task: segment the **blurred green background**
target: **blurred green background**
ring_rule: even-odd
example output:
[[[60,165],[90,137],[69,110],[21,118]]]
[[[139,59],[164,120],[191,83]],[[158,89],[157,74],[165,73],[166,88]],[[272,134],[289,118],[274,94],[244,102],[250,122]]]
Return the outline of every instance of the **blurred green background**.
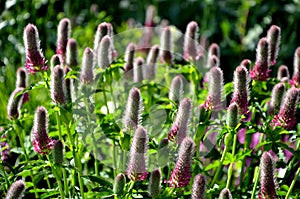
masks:
[[[156,22],[166,19],[184,33],[188,22],[195,20],[199,25],[200,35],[208,38],[209,44],[214,42],[219,44],[221,48],[221,66],[225,71],[225,81],[232,81],[232,70],[245,58],[255,61],[255,50],[258,39],[266,35],[268,28],[274,23],[282,28],[282,35],[280,51],[276,68],[281,64],[287,65],[292,70],[293,57],[294,51],[300,42],[299,32],[300,6],[300,0],[287,1],[287,0],[270,1],[252,0],[248,1],[228,0],[224,1],[208,0],[201,1],[191,0],[184,1],[176,0],[149,1],[143,0],[124,0],[120,1],[114,0],[107,1],[101,0],[96,1],[88,0],[69,0],[65,1],[51,0],[0,0],[0,7],[0,86],[1,92],[0,107],[6,106],[9,95],[15,89],[15,72],[17,68],[24,65],[25,59],[23,43],[23,29],[29,23],[33,23],[38,27],[42,49],[48,61],[55,52],[56,46],[56,33],[59,20],[65,17],[70,18],[72,23],[72,37],[78,41],[80,59],[84,48],[88,46],[92,47],[95,32],[98,24],[105,21],[113,23],[115,34],[126,30],[127,19],[134,18],[137,24],[144,24],[145,16],[145,11],[148,5],[154,5],[157,10]],[[0,113],[0,118],[5,118],[6,113]]]

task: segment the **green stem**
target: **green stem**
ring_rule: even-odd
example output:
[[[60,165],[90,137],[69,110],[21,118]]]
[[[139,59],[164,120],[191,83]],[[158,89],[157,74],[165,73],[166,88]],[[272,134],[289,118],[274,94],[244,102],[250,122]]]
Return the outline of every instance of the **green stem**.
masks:
[[[59,170],[61,171],[61,168],[59,169],[54,166],[52,162],[49,157],[49,155],[46,155],[46,156],[48,160],[53,174],[56,179],[57,182],[59,187],[59,191],[62,199],[66,198],[65,197],[65,196],[62,183],[61,182],[60,178],[57,172]]]
[[[229,188],[232,175],[232,171],[234,162],[231,162],[230,166],[228,170],[228,175],[227,179],[226,188],[230,189]],[[237,135],[235,131],[234,134],[235,132],[233,139],[233,144],[232,153],[232,157],[236,156],[235,155],[237,140]]]
[[[252,189],[251,199],[254,199],[254,196],[256,192],[256,188],[258,184],[260,171],[259,167],[257,167],[259,166],[255,167],[254,182],[253,191]]]
[[[61,122],[60,117],[60,110],[58,110],[57,112],[56,110],[55,116],[56,114],[57,128],[58,128],[59,140],[61,140],[63,142],[64,141],[62,136],[61,129],[61,125],[60,120]]]
[[[297,171],[291,184],[286,195],[285,199],[288,199],[290,194],[291,194],[293,188],[296,182],[298,177],[299,177],[300,171],[300,166]]]
[[[223,166],[223,162],[225,158],[225,156],[228,150],[228,148],[226,145],[224,148],[224,151],[223,151],[219,166],[218,167],[213,179],[211,183],[210,187],[214,187],[213,186],[219,175],[220,171]]]

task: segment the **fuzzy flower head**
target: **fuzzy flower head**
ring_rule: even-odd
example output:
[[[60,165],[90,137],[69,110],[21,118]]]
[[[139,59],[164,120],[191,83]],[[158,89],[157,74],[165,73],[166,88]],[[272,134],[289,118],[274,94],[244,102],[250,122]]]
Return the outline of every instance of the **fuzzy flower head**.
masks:
[[[129,43],[127,47],[126,46],[125,59],[124,69],[125,73],[125,78],[132,79],[133,79],[133,74],[134,60],[135,56],[136,46],[134,43]]]
[[[233,97],[231,101],[231,103],[234,102],[238,105],[240,114],[246,114],[248,111],[248,97],[249,89],[248,84],[249,80],[248,75],[248,70],[243,66],[238,66],[235,71],[234,74],[234,90]]]
[[[251,61],[248,59],[244,59],[241,63],[240,65],[243,66],[248,70],[250,69],[251,65]]]
[[[135,131],[130,150],[130,154],[129,161],[126,172],[127,176],[132,180],[137,180],[137,181],[141,180],[145,180],[148,174],[146,167],[146,156],[148,149],[148,134],[146,130],[142,127],[140,125]]]
[[[50,60],[50,70],[52,71],[55,66],[58,65],[62,65],[63,59],[62,61],[62,56],[58,54],[56,54],[52,56]]]
[[[300,47],[298,47],[295,52],[294,55],[294,70],[292,79],[290,80],[290,84],[295,87],[300,87]]]
[[[97,53],[98,67],[103,68],[101,69],[106,69],[110,65],[112,61],[111,44],[111,40],[109,36],[104,36],[100,42],[100,43],[98,47]]]
[[[65,104],[66,100],[63,88],[64,80],[64,72],[60,65],[56,65],[58,66],[55,66],[52,72],[51,77],[51,95],[52,101],[58,104]]]
[[[22,180],[17,180],[19,181],[15,181],[10,187],[5,198],[6,199],[21,199],[23,196],[23,194],[25,190],[26,186],[25,187],[25,182]]]
[[[220,48],[218,44],[214,43],[213,43],[209,46],[208,53],[208,57],[211,57],[213,55],[217,56],[218,59],[220,59]]]
[[[56,53],[62,57],[62,60],[63,64],[66,58],[66,50],[68,41],[70,37],[71,31],[71,24],[69,19],[68,18],[64,18],[60,20],[57,30],[57,46]]]
[[[26,58],[26,62],[25,66],[31,74],[41,71],[45,71],[49,68],[46,66],[46,62],[47,62],[44,56],[40,47],[40,45],[39,34],[36,26],[32,24],[28,24],[25,29],[23,38],[25,47]]]
[[[62,164],[63,162],[64,157],[63,154],[63,146],[64,148],[63,144],[61,140],[57,140],[54,144],[52,154],[53,152],[53,162],[57,164]]]
[[[44,154],[48,154],[51,149],[52,151],[55,141],[56,140],[52,140],[48,135],[48,113],[46,109],[43,107],[41,106],[36,109],[34,119],[34,124],[31,133],[31,138],[34,148],[35,151],[43,155]]]
[[[233,129],[236,127],[239,122],[238,107],[236,103],[234,102],[230,104],[227,110],[227,115],[226,122],[227,126]]]
[[[143,68],[143,78],[146,79],[150,79],[150,80],[155,78],[156,72],[156,64],[159,54],[159,46],[157,45],[153,45],[155,46],[152,46],[148,54],[146,63],[144,67]]]
[[[269,43],[270,53],[270,65],[274,65],[276,64],[276,60],[278,55],[279,48],[281,36],[281,31],[280,27],[276,26],[277,25],[272,25],[268,31],[267,35],[267,39]]]
[[[191,21],[187,26],[184,38],[184,53],[183,58],[188,61],[189,60],[195,60],[196,56],[197,58],[198,53],[197,44],[198,46],[197,40],[198,42],[198,25],[195,21]]]
[[[273,125],[276,126],[280,126],[288,130],[294,129],[296,125],[296,119],[295,112],[299,97],[299,90],[296,88],[293,87],[288,90],[286,95],[285,95],[283,103],[281,107],[278,115],[275,115],[273,120],[272,121]]]
[[[189,98],[185,98],[180,101],[180,102],[177,114],[175,119],[169,132],[168,137],[169,140],[172,141],[176,138],[179,145],[183,141],[187,134],[188,127],[190,122],[190,120],[192,113],[192,102]]]
[[[152,171],[150,175],[148,188],[149,196],[154,197],[155,197],[159,196],[161,188],[161,173],[159,169],[154,169],[156,170]]]
[[[189,183],[192,176],[191,175],[191,170],[192,156],[194,155],[195,149],[196,148],[193,139],[186,137],[182,142],[180,146],[178,155],[178,159],[175,165],[175,167],[171,174],[170,180],[168,182],[170,185],[170,187],[178,188],[181,187],[186,187]]]
[[[273,88],[271,97],[270,104],[269,112],[275,114],[277,114],[280,109],[281,104],[285,91],[285,84],[283,83],[277,83]]]
[[[100,42],[104,36],[109,35],[109,30],[108,23],[106,22],[104,22],[98,25],[94,40],[94,51],[97,51],[98,47],[98,46],[100,43]]]
[[[82,83],[87,84],[92,83],[94,79],[93,69],[93,65],[94,55],[92,49],[88,48],[86,48],[83,55],[82,64],[80,80]]]
[[[143,103],[140,91],[138,88],[134,87],[130,90],[130,92],[128,98],[125,112],[123,120],[123,124],[125,128],[125,129],[130,130],[136,129],[140,124],[141,120],[141,116],[143,109]]]
[[[135,61],[133,69],[133,81],[137,83],[138,82],[142,82],[143,78],[143,74],[144,60],[142,57],[138,57]]]
[[[78,58],[77,43],[75,39],[71,38],[72,39],[69,39],[67,44],[66,51],[66,64],[71,67],[72,66],[76,67],[78,64]]]
[[[271,70],[269,69],[270,59],[270,52],[269,43],[267,38],[261,38],[258,44],[256,51],[256,61],[253,70],[250,71],[250,77],[255,80],[262,81],[264,81],[271,76],[270,75]]]
[[[191,198],[194,199],[203,199],[205,198],[206,182],[205,177],[201,174],[199,174],[195,176],[193,185],[192,189],[192,193]]]
[[[221,192],[219,196],[219,199],[232,199],[233,198],[231,193],[229,189],[225,188],[221,191]]]
[[[19,69],[18,67],[17,73],[16,84],[16,88],[20,87],[25,88],[28,86],[28,75],[25,69],[23,68],[25,67],[20,67]],[[27,92],[26,91],[23,95],[23,99],[22,103],[27,103],[25,102],[29,101],[29,93]]]
[[[113,192],[118,195],[122,195],[124,193],[124,189],[126,182],[126,178],[124,174],[121,173],[117,175],[114,180]]]
[[[268,152],[264,152],[261,158],[260,165],[260,176],[261,192],[259,196],[260,199],[277,199],[276,191],[277,185],[275,174],[275,162],[272,157]]]
[[[178,75],[174,77],[172,81],[170,90],[169,91],[169,99],[175,102],[176,103],[180,102],[182,98],[183,94],[183,80],[181,75]]]
[[[147,8],[146,12],[145,25],[147,27],[155,27],[155,23],[154,20],[156,12],[155,6],[151,5],[150,4]]]
[[[288,67],[285,65],[281,65],[278,69],[277,75],[277,79],[281,81],[282,82],[288,82],[290,78],[290,75]]]
[[[223,80],[223,71],[218,67],[214,67],[210,69],[209,74],[209,91],[208,96],[204,104],[204,107],[209,110],[218,111],[222,109],[223,93],[223,89],[224,85]]]
[[[172,51],[173,53],[172,38],[171,31],[169,26],[168,26],[163,29],[162,34],[160,40],[160,46],[161,48],[160,55],[162,62],[166,63],[167,64],[172,65],[173,63],[173,56]]]
[[[9,99],[7,107],[7,111],[9,119],[11,120],[18,119],[20,114],[20,111],[23,100],[23,94],[19,94],[23,92],[24,88],[23,87],[19,87],[15,89],[10,96]]]

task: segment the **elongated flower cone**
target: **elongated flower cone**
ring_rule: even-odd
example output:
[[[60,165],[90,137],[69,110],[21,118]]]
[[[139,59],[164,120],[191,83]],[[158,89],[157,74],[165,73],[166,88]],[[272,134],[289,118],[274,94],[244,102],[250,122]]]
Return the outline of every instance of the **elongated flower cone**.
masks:
[[[51,95],[52,101],[58,104],[65,104],[66,100],[63,88],[64,80],[64,72],[61,66],[57,65],[53,70],[51,76]]]
[[[26,186],[25,187],[25,182],[22,180],[17,180],[19,181],[15,181],[10,187],[5,198],[6,199],[21,199],[23,196],[23,194],[25,190]]]
[[[65,78],[67,75],[72,69],[70,67],[66,66],[64,68],[64,77],[63,88],[63,92],[65,96],[66,102],[68,104],[72,103],[72,95],[71,93],[72,89],[71,91],[72,85],[72,79],[70,78]]]
[[[168,137],[169,140],[172,141],[176,138],[179,145],[183,141],[187,134],[188,127],[189,125],[192,112],[192,103],[190,99],[189,98],[185,98],[180,101],[180,102],[177,114],[175,119],[169,132]]]
[[[72,38],[68,40],[66,51],[66,64],[70,67],[76,67],[78,64],[78,58],[77,43],[75,39]]]
[[[156,14],[155,12],[156,12],[155,6],[151,5],[150,4],[147,8],[146,12],[145,25],[147,27],[154,27],[155,25],[154,18]]]
[[[50,68],[52,72],[53,70],[53,68],[57,65],[62,65],[63,61],[61,55],[57,54],[56,54],[52,56],[50,60]]]
[[[273,120],[272,121],[275,126],[280,126],[288,130],[294,129],[296,125],[296,119],[295,112],[299,97],[299,91],[297,88],[293,87],[288,90],[281,107],[278,115],[275,115]]]
[[[1,153],[1,157],[2,163],[6,163],[8,161],[9,157],[9,153],[10,149],[8,143],[6,141],[6,136],[7,138],[6,134],[4,134],[1,136],[0,149]],[[1,132],[5,129],[1,128],[0,127],[0,132]]]
[[[135,62],[134,64],[133,73],[133,81],[137,83],[138,82],[142,82],[143,78],[143,67],[145,67],[144,63],[144,59],[142,57],[138,57]]]
[[[155,197],[159,196],[161,188],[161,173],[159,169],[154,169],[156,170],[152,171],[150,175],[148,188],[149,196],[154,197]]]
[[[44,56],[40,47],[40,45],[39,34],[36,26],[32,24],[28,24],[25,29],[23,38],[24,42],[26,57],[26,62],[25,66],[31,74],[41,71],[45,71],[49,68],[46,65],[46,60]]]
[[[168,26],[163,29],[162,34],[160,40],[160,46],[161,50],[160,51],[160,55],[162,62],[166,63],[167,64],[172,65],[173,63],[173,56],[172,51],[173,53],[172,38],[171,31],[169,26]]]
[[[187,26],[184,38],[184,51],[183,58],[188,61],[189,60],[195,60],[195,59],[198,54],[197,44],[198,38],[198,25],[195,21],[191,21]]]
[[[181,101],[183,94],[183,83],[182,76],[180,75],[178,75],[174,77],[172,81],[170,90],[169,91],[169,99],[175,102],[175,103],[179,103]]]
[[[63,150],[63,144],[61,140],[57,140],[54,144],[52,154],[53,152],[53,162],[58,164],[62,164],[64,159]]]
[[[111,41],[109,36],[104,36],[100,42],[99,46],[98,47],[98,55],[97,53],[98,67],[105,69],[111,64],[112,60],[111,54],[112,56],[111,49]]]
[[[240,65],[243,66],[248,70],[250,70],[251,65],[251,61],[248,59],[244,59],[241,63]]]
[[[117,175],[114,180],[113,192],[118,195],[122,195],[124,193],[124,189],[126,182],[126,178],[124,174],[121,173]]]
[[[229,189],[225,188],[221,191],[221,192],[219,196],[219,199],[232,199],[232,195]]]
[[[81,74],[80,79],[83,84],[87,84],[92,83],[94,79],[93,66],[94,55],[92,49],[88,48],[86,48],[83,55],[82,63]]]
[[[294,70],[292,80],[291,78],[290,83],[292,86],[299,87],[300,85],[300,47],[298,47],[295,52],[294,55]]]
[[[21,87],[19,87],[15,89],[10,96],[9,99],[7,107],[7,113],[10,120],[18,119],[20,114],[20,111],[23,100],[23,94],[19,94],[25,89]]]
[[[217,56],[218,59],[220,59],[220,48],[218,44],[214,43],[213,43],[209,46],[208,53],[208,57],[211,57],[213,55]]]
[[[69,19],[68,18],[64,18],[60,20],[57,30],[57,46],[56,53],[61,56],[62,60],[62,63],[64,63],[66,58],[66,51],[68,40],[70,39],[71,29],[71,24]],[[53,66],[57,65],[59,64],[56,64]]]
[[[113,61],[114,59],[114,62],[118,54],[114,46],[114,34],[113,27],[111,23],[107,23],[108,25],[108,36],[110,37],[111,41],[111,47],[110,45],[111,50],[110,50],[111,52],[111,56]]]
[[[261,191],[260,196],[259,194],[260,199],[277,199],[276,190],[277,185],[276,181],[275,172],[275,162],[271,156],[268,152],[264,152],[261,158],[260,167],[260,177]]]
[[[135,131],[130,150],[130,154],[129,161],[126,172],[127,176],[132,180],[138,181],[143,180],[145,180],[148,174],[146,167],[146,156],[148,149],[148,134],[146,130],[142,127],[140,125]]]
[[[136,46],[134,43],[129,43],[126,49],[125,56],[125,62],[124,66],[125,74],[125,78],[129,79],[133,79],[133,74],[134,60],[135,56]]]
[[[101,41],[104,36],[109,35],[108,23],[106,22],[104,22],[98,25],[96,33],[94,39],[94,49],[96,55],[97,53],[98,45],[99,45]]]
[[[236,103],[234,102],[230,104],[227,110],[227,114],[226,121],[227,126],[233,129],[236,127],[239,122],[238,107]]]
[[[283,83],[277,83],[273,88],[271,97],[270,104],[269,112],[274,114],[278,114],[285,91],[285,84]]]
[[[234,90],[233,97],[231,101],[231,103],[234,102],[238,105],[240,114],[246,114],[248,111],[248,104],[249,88],[248,84],[249,80],[248,73],[247,69],[243,66],[238,66],[235,71],[234,74]]]
[[[204,107],[209,110],[216,111],[218,111],[222,109],[223,93],[223,89],[224,85],[223,80],[223,71],[218,67],[214,67],[210,69],[209,74],[209,92],[206,100],[204,104]]]
[[[277,75],[277,79],[281,81],[282,82],[288,82],[290,78],[290,75],[288,67],[285,65],[281,65],[278,69]]]
[[[34,119],[34,124],[31,133],[31,138],[34,148],[35,151],[43,155],[44,154],[48,154],[51,149],[52,151],[55,141],[56,140],[52,140],[48,135],[48,113],[46,109],[43,107],[41,106],[36,109]]]
[[[189,183],[192,176],[191,175],[191,169],[192,157],[195,151],[195,145],[194,141],[190,138],[186,137],[182,142],[180,146],[178,156],[179,156],[174,169],[171,174],[170,180],[169,181],[170,187],[178,188],[179,187],[186,187]]]
[[[159,47],[158,45],[154,45],[150,50],[148,55],[147,58],[146,64],[143,68],[143,77],[144,79],[148,79],[150,80],[155,79],[156,71],[156,63],[158,58],[159,52]]]
[[[256,51],[256,61],[253,70],[250,71],[250,77],[255,80],[262,81],[264,81],[271,76],[270,75],[271,70],[269,69],[270,61],[270,52],[269,43],[267,38],[261,38],[258,44]]]
[[[268,31],[267,35],[267,39],[269,43],[270,53],[270,65],[272,65],[272,66],[276,64],[276,60],[278,55],[279,48],[281,36],[281,31],[280,27],[276,26],[277,25],[272,25]]]
[[[195,176],[193,185],[192,189],[192,193],[191,198],[194,199],[203,199],[205,198],[206,182],[205,177],[201,174],[199,174]]]
[[[134,87],[130,90],[130,92],[128,98],[125,112],[123,120],[123,124],[126,130],[132,130],[137,128],[141,121],[141,116],[143,109],[143,103],[140,91],[138,88]]]
[[[28,75],[25,69],[23,68],[25,67],[20,67],[19,69],[18,67],[17,73],[16,84],[16,88],[21,87],[26,88],[28,85]],[[30,93],[26,92],[23,94],[23,98],[22,102],[25,103],[28,101],[29,101],[29,94]]]

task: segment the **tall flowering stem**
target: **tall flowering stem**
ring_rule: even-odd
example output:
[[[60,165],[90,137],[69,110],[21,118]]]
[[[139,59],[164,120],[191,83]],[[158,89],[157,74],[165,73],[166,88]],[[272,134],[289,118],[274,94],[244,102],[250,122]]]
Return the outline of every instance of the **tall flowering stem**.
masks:
[[[178,144],[181,144],[184,139],[187,135],[188,125],[189,127],[190,120],[192,113],[192,103],[190,99],[189,98],[185,98],[180,101],[180,102],[177,114],[175,119],[169,132],[168,137],[169,140],[172,141],[176,138]]]
[[[279,48],[281,36],[281,31],[280,27],[276,26],[277,25],[272,25],[268,31],[267,35],[267,39],[269,43],[270,53],[270,65],[274,65],[276,64],[276,60],[278,55]]]
[[[248,84],[249,80],[248,73],[247,69],[243,66],[238,66],[235,71],[234,74],[234,90],[233,97],[231,101],[231,103],[235,102],[238,105],[240,114],[246,114],[248,111],[248,104],[249,88]]]
[[[147,131],[142,127],[140,125],[135,131],[130,150],[130,154],[128,166],[126,172],[127,175],[131,180],[136,181],[145,180],[148,174],[146,166],[146,156],[148,149],[148,142],[149,140]]]
[[[71,24],[69,19],[68,18],[64,18],[60,20],[57,30],[57,46],[56,53],[61,56],[62,60],[62,63],[64,63],[66,58],[66,51],[68,40],[70,39],[71,29]]]
[[[49,68],[46,64],[46,60],[44,56],[40,47],[40,43],[38,30],[36,26],[32,24],[28,24],[25,29],[23,38],[24,42],[26,57],[26,62],[25,66],[31,74],[41,71],[45,71]]]
[[[178,188],[181,187],[186,187],[189,183],[192,176],[191,177],[192,170],[191,172],[192,156],[194,155],[195,149],[195,145],[194,141],[190,138],[186,137],[182,142],[180,146],[178,155],[178,159],[175,165],[175,167],[171,174],[170,179],[168,182],[170,185],[170,187]]]
[[[259,42],[256,51],[256,61],[253,70],[250,71],[250,77],[255,80],[262,81],[264,81],[271,76],[270,75],[271,70],[269,69],[270,61],[270,52],[269,43],[267,38],[261,38]]]
[[[275,175],[275,163],[272,157],[268,152],[264,152],[261,158],[260,167],[260,176],[261,192],[259,196],[260,199],[277,199],[276,189],[277,185]]]
[[[296,107],[299,97],[299,91],[297,88],[293,87],[288,90],[283,102],[283,103],[278,114],[274,116],[274,117],[272,121],[272,125],[276,126],[280,126],[288,130],[294,129],[297,123],[296,121],[296,117],[295,113]]]

